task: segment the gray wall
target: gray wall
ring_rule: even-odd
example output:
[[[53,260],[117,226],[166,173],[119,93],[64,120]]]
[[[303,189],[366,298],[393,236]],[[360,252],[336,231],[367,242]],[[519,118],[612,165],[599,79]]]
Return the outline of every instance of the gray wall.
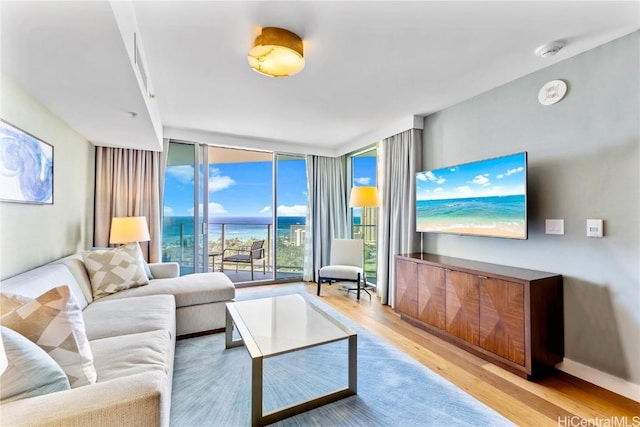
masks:
[[[76,132],[64,122],[36,101],[9,79],[2,75],[0,88],[1,98],[1,118],[8,122],[54,146],[54,205],[36,205],[0,202],[0,278],[6,278],[53,260],[89,247],[93,239],[94,146]]]
[[[430,234],[423,234],[423,250],[427,252],[558,273],[564,275],[565,321],[565,358],[613,375],[640,385],[640,208],[640,138],[639,33],[637,32],[512,82],[425,118],[423,169],[431,169],[524,151],[528,151],[529,171],[528,193],[529,239],[524,241],[504,239]],[[569,85],[566,97],[554,106],[544,106],[537,102],[537,93],[543,84],[553,79],[562,79]],[[586,237],[586,218],[604,218],[605,237],[600,239]],[[564,218],[566,235],[545,235],[543,221],[548,218]]]

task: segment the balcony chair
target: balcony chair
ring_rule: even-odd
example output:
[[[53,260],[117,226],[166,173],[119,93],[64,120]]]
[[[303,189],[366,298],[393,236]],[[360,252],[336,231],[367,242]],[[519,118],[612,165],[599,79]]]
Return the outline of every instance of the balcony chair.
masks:
[[[362,290],[367,293],[371,300],[371,295],[366,288],[366,279],[364,273],[364,251],[363,240],[359,239],[332,239],[330,255],[330,264],[319,269],[318,271],[317,294],[320,297],[321,283],[326,282],[331,284],[337,282],[356,282],[356,288],[346,288],[347,291],[356,291],[358,301]]]
[[[224,262],[232,262],[236,264],[236,274],[238,271],[238,264],[242,263],[251,265],[251,280],[254,281],[254,262],[262,260],[263,270],[263,274],[266,274],[265,257],[265,253],[264,246],[265,240],[255,240],[250,247],[235,249],[225,249],[222,254],[222,258],[219,271],[224,272]]]

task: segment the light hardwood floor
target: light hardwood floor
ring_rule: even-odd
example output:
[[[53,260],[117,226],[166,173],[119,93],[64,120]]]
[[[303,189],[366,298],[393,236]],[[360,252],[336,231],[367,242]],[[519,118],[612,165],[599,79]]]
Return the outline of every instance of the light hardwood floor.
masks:
[[[371,332],[402,351],[486,404],[516,424],[523,426],[629,426],[640,427],[640,404],[579,379],[561,372],[535,381],[528,381],[483,360],[403,321],[390,307],[381,305],[378,298],[374,296],[370,301],[365,293],[358,302],[353,294],[347,294],[335,285],[323,285],[320,299]],[[310,294],[316,296],[316,284],[310,283],[304,287]]]

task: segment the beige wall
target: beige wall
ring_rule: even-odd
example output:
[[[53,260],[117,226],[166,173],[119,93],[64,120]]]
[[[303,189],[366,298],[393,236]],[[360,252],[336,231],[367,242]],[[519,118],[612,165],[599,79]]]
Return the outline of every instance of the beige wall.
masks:
[[[68,125],[36,101],[9,79],[0,75],[0,118],[54,146],[54,205],[37,205],[0,202],[0,278],[6,278],[85,248],[91,246],[93,223],[94,153],[94,147]]]
[[[564,305],[565,359],[611,375],[636,385],[640,384],[640,249],[640,57],[640,36],[637,32],[529,75],[425,118],[423,167],[431,169],[523,151],[528,151],[529,174],[528,191],[529,239],[524,241],[481,237],[425,234],[423,240],[425,251],[447,255],[558,273],[564,275]],[[543,106],[537,102],[537,93],[546,81],[564,79],[569,87],[566,97],[554,106]],[[586,218],[604,219],[605,238],[586,237]],[[544,231],[544,219],[565,219],[565,235],[547,235]]]

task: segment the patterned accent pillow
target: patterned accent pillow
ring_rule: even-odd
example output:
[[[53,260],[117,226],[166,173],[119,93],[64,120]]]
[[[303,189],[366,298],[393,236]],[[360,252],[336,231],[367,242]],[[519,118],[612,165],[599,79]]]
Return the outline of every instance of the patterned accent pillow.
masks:
[[[104,250],[84,251],[82,255],[84,263],[89,275],[92,287],[94,299],[97,299],[130,288],[146,285],[149,281],[144,269],[144,260],[138,243],[132,243],[110,250]]]
[[[3,295],[2,302],[11,299],[21,302],[20,306],[0,317],[0,324],[17,332],[39,346],[55,360],[65,372],[72,388],[95,383],[97,375],[93,363],[93,357],[86,334],[80,306],[71,295],[68,286],[64,285],[50,290],[35,299],[27,299],[23,297],[14,297]]]

